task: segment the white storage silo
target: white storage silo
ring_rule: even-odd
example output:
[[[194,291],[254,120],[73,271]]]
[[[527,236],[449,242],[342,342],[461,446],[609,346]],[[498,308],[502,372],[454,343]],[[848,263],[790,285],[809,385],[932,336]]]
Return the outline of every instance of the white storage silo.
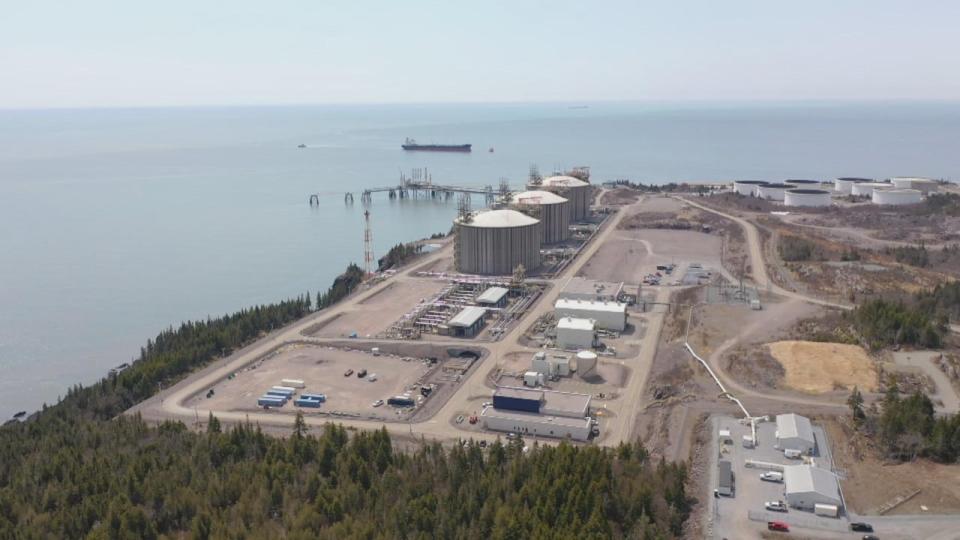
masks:
[[[913,189],[887,189],[885,190],[874,190],[872,194],[872,203],[880,205],[901,205],[916,204],[922,202],[922,195],[921,191]]]
[[[594,371],[596,366],[598,357],[596,353],[584,350],[577,353],[574,366],[570,369],[574,370],[582,377],[589,374]]]
[[[819,180],[807,179],[787,179],[784,183],[789,185],[793,188],[812,189],[821,187],[821,183]]]
[[[591,195],[591,185],[587,182],[577,178],[569,176],[552,176],[542,180],[541,184],[537,186],[528,186],[529,189],[539,189],[555,193],[571,201],[572,207],[572,221],[578,221],[588,217]]]
[[[542,238],[541,221],[514,210],[500,209],[474,213],[464,218],[456,218],[455,223],[455,242],[454,251],[455,267],[458,272],[473,274],[494,275],[510,275],[518,265],[523,265],[526,270],[532,270],[540,266],[540,250]]]
[[[858,183],[862,183],[873,182],[873,179],[852,177],[840,177],[836,179],[834,186],[835,191],[843,194],[850,195],[852,192],[852,185]]]
[[[794,189],[785,191],[784,206],[811,207],[823,207],[830,206],[831,202],[831,196],[828,191],[817,189]]]
[[[762,199],[776,201],[783,201],[784,197],[785,191],[789,189],[794,189],[794,187],[785,183],[768,183],[757,186],[756,196]]]
[[[893,188],[893,185],[889,183],[877,182],[866,182],[862,183],[856,183],[851,186],[851,196],[871,197],[874,190],[881,189],[889,189]]]
[[[937,181],[928,178],[916,177],[892,177],[890,180],[893,186],[899,189],[911,189],[918,190],[925,194],[938,191],[938,185]]]
[[[734,192],[743,196],[756,196],[757,192],[758,186],[770,183],[769,182],[756,180],[736,180],[733,185]]]
[[[542,223],[543,237],[542,242],[546,244],[561,242],[570,237],[570,225],[572,218],[572,203],[567,199],[555,193],[541,190],[539,191],[526,191],[513,194],[512,201],[518,210],[531,212]]]

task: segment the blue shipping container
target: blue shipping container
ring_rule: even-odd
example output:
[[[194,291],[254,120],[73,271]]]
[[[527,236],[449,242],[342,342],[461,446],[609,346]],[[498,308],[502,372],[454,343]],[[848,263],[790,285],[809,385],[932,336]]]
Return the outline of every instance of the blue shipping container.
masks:
[[[262,396],[258,401],[258,406],[272,406],[281,407],[285,404],[286,400],[280,398],[269,396]]]
[[[325,402],[327,397],[323,394],[313,394],[305,393],[301,394],[301,398],[315,400],[321,402]]]
[[[280,392],[271,390],[265,393],[265,396],[270,396],[280,398],[284,400],[286,400],[293,396]]]
[[[295,405],[299,407],[319,408],[321,406],[321,402],[313,399],[309,399],[299,398],[294,401]]]
[[[495,409],[507,410],[538,413],[540,409],[540,401],[535,399],[528,399],[510,396],[503,396],[495,394],[493,397],[493,405]]]
[[[279,387],[272,387],[267,393],[274,393],[281,394],[289,396],[294,396],[295,391],[287,388]]]

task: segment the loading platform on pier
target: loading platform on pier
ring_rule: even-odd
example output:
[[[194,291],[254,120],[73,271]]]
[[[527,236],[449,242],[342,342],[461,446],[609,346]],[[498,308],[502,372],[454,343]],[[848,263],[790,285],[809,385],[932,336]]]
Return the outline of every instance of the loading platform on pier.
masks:
[[[494,203],[498,194],[490,184],[480,188],[452,185],[434,184],[431,176],[426,169],[415,169],[410,177],[401,173],[399,185],[378,187],[364,189],[360,194],[360,199],[363,204],[371,204],[374,193],[387,193],[390,199],[416,199],[421,198],[450,200],[454,194],[482,195],[486,205]],[[321,193],[310,194],[309,201],[311,205],[319,205]],[[354,202],[354,195],[351,191],[344,194],[344,202],[349,204]]]

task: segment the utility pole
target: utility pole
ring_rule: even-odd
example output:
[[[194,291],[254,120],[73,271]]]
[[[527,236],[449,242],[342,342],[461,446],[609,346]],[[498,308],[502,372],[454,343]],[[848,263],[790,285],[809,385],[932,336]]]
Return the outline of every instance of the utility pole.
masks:
[[[364,239],[364,271],[367,276],[373,273],[373,262],[374,258],[372,244],[372,233],[370,221],[370,214],[369,210],[365,210],[364,215],[365,222]]]

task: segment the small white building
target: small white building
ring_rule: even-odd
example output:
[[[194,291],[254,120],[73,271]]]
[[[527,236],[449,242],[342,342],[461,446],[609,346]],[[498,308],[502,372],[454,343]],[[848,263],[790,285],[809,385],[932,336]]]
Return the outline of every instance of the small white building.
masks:
[[[842,503],[837,479],[834,473],[828,470],[809,465],[784,466],[785,499],[788,506],[799,509],[812,511],[817,504],[841,507]]]
[[[557,324],[557,328],[556,347],[563,349],[589,349],[594,346],[596,339],[596,325],[594,320],[569,317],[562,317]]]
[[[816,446],[816,442],[811,423],[808,418],[795,414],[791,413],[777,415],[776,420],[777,428],[776,433],[777,447],[782,450],[793,450],[798,451],[804,454],[811,454]]]
[[[560,298],[555,303],[555,314],[557,318],[569,317],[594,320],[598,328],[617,331],[623,331],[626,326],[626,303],[612,302],[586,301]]]
[[[540,437],[567,438],[580,441],[587,441],[590,437],[592,426],[592,420],[587,417],[570,417],[550,416],[526,412],[519,412],[499,410],[492,407],[485,407],[482,412],[480,418],[482,425],[489,430],[512,433],[527,437],[535,436]]]

